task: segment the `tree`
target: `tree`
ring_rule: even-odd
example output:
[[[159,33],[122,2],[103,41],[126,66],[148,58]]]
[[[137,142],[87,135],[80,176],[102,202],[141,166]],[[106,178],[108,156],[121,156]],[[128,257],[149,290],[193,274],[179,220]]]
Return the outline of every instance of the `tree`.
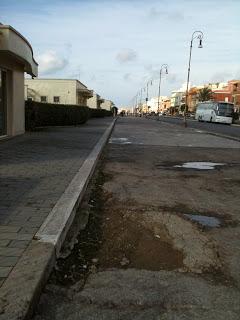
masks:
[[[212,90],[207,87],[203,87],[205,88],[199,90],[199,101],[201,101],[201,102],[210,100],[212,97]]]

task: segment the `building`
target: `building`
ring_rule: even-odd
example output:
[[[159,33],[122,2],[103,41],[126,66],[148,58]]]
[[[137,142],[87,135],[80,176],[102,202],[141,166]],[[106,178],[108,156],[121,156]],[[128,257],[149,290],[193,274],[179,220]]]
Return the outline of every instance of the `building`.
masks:
[[[172,114],[176,113],[183,112],[183,111],[185,107],[185,102],[186,92],[181,90],[173,91],[172,92],[172,93],[170,101],[170,106],[171,112]]]
[[[213,93],[213,100],[218,101],[222,101],[234,103],[235,109],[238,113],[240,110],[240,80],[232,80],[220,88],[212,89]]]
[[[160,96],[158,102],[158,97],[152,97],[148,102],[148,111],[157,113],[159,112],[163,112],[168,111],[166,110],[170,108],[170,101],[169,97],[165,96]]]
[[[102,103],[101,104],[101,108],[106,110],[111,111],[112,108],[116,106],[115,105],[111,100],[104,99]]]
[[[88,89],[85,85],[78,80],[74,79],[25,79],[25,99],[46,103],[57,103],[61,104],[72,105],[87,106],[87,100],[93,96],[93,91]]]
[[[97,93],[93,93],[93,96],[89,99],[87,104],[89,108],[97,109],[101,109],[101,104],[104,103],[104,99],[101,98]]]
[[[25,113],[24,90],[24,74],[25,72],[35,78],[38,74],[38,65],[33,56],[33,51],[30,44],[20,33],[10,26],[0,24],[0,136],[13,136],[25,133]]]

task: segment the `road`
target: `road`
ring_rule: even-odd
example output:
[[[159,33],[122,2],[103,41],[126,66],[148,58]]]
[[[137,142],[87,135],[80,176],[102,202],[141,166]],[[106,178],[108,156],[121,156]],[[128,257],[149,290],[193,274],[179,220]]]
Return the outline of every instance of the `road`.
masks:
[[[213,123],[201,122],[191,119],[187,119],[187,123],[188,127],[206,131],[210,132],[229,136],[237,138],[240,140],[240,125],[229,125]],[[160,117],[161,121],[174,124],[183,125],[183,118],[181,118],[171,117],[165,116]]]
[[[160,320],[239,320],[240,308],[240,275],[239,271],[240,255],[240,142],[199,132],[191,128],[185,128],[143,118],[119,118],[91,186],[78,212],[77,219],[81,221],[83,216],[89,216],[89,221],[85,229],[81,230],[75,238],[77,222],[73,224],[74,232],[70,231],[68,239],[65,243],[61,258],[57,262],[55,268],[45,288],[36,311],[34,320]]]

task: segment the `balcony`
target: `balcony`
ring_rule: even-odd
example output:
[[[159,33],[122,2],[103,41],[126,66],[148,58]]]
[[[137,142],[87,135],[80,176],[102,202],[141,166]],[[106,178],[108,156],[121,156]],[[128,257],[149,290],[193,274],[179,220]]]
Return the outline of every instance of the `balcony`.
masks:
[[[7,25],[0,25],[0,54],[2,55],[7,54],[8,58],[10,56],[20,63],[24,65],[24,71],[33,76],[37,77],[38,73],[38,63],[34,60],[32,47],[26,39],[12,27]]]

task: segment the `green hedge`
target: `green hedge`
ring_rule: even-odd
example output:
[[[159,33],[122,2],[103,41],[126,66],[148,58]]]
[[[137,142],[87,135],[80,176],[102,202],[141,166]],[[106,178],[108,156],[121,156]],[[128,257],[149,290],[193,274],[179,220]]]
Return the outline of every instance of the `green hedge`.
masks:
[[[77,125],[85,123],[90,117],[99,117],[112,116],[112,112],[106,110],[100,109],[91,109],[87,107],[83,106],[70,105],[56,104],[44,103],[33,101],[25,101],[25,122],[26,130],[32,130],[37,127],[46,126],[58,126]]]
[[[108,111],[104,109],[91,109],[90,107],[89,111],[90,109],[90,117],[92,118],[96,118],[108,116],[112,116],[113,115],[112,111]]]

